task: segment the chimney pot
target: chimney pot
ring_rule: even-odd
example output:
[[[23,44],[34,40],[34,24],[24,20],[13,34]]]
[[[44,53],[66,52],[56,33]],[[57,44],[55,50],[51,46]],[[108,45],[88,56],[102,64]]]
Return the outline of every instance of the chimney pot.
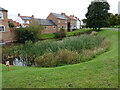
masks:
[[[65,13],[61,13],[61,15],[65,15]]]
[[[20,13],[18,13],[18,16],[20,16]]]
[[[31,16],[34,18],[34,15]]]

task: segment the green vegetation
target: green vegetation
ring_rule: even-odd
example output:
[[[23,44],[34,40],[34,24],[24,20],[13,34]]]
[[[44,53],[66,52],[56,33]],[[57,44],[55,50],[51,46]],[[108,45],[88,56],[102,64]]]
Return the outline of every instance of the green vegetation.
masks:
[[[119,14],[115,14],[109,13],[108,16],[108,27],[120,27],[120,15]]]
[[[99,31],[98,35],[107,37],[107,39],[109,39],[111,44],[110,49],[110,50],[98,56],[92,60],[88,62],[84,62],[79,64],[69,65],[64,66],[60,67],[52,68],[46,68],[28,67],[23,67],[13,66],[9,67],[12,69],[9,71],[8,72],[4,64],[3,67],[3,78],[2,80],[3,84],[3,88],[118,88],[118,35],[118,31],[112,31],[104,30],[100,32]]]
[[[39,40],[38,39],[37,33],[38,35],[41,31],[42,29],[43,31],[43,26],[38,24],[37,22],[33,20],[30,24],[29,27],[24,28],[20,27],[22,28],[17,28],[16,32],[17,30],[17,42],[20,43],[25,43],[25,41],[29,41],[29,40],[34,42],[35,41]]]
[[[60,41],[52,41],[52,40],[50,41],[48,40],[40,42],[32,43],[32,41],[28,41],[23,45],[16,46],[12,48],[7,50],[8,51],[4,50],[4,56],[7,57],[9,56],[16,57],[16,56],[30,63],[31,61],[34,62],[35,58],[39,57],[41,57],[36,60],[39,62],[43,62],[44,65],[41,66],[47,66],[44,64],[48,63],[47,64],[47,65],[48,67],[49,65],[48,61],[49,62],[52,64],[50,65],[51,67],[53,63],[53,66],[58,66],[64,64],[62,65],[67,64],[73,64],[73,62],[75,63],[79,63],[83,61],[85,61],[85,59],[84,58],[88,56],[90,59],[91,57],[89,56],[93,56],[93,51],[95,51],[94,55],[95,54],[99,53],[98,52],[106,50],[108,47],[109,46],[108,41],[106,41],[104,37],[102,37],[91,35],[80,35],[82,36],[73,37],[69,37],[64,39]],[[67,52],[68,54],[74,53],[69,51],[75,51],[79,53],[80,53],[80,57],[74,60],[74,58],[72,59],[67,60],[68,59],[66,58],[69,57],[69,55],[68,56],[66,55],[64,56],[62,55],[64,58],[65,56],[66,60],[65,59],[56,57],[55,58],[51,58],[52,61],[48,60],[45,60],[42,55],[44,55],[46,56],[44,57],[50,57],[49,54],[48,53],[52,53],[54,57],[54,55],[55,54],[55,56],[59,56],[60,55],[55,53],[57,52],[62,50],[67,50]],[[89,51],[87,50],[91,50],[92,52]],[[64,54],[64,51],[62,51],[63,53]],[[48,54],[49,55],[46,55],[44,54]],[[102,46],[103,44],[104,46],[104,47]],[[103,42],[104,40],[104,44]]]
[[[39,34],[38,37],[39,39],[43,39],[54,38],[54,33],[47,33],[45,34]]]
[[[88,8],[88,12],[86,14],[86,19],[87,17],[86,22],[86,26],[90,28],[93,28],[93,30],[100,30],[100,28],[105,27],[107,24],[108,16],[107,18],[108,14],[108,10],[110,9],[110,4],[109,6],[108,2],[91,2],[91,3]]]
[[[55,38],[59,38],[57,39],[62,38],[66,37],[66,31],[62,28],[60,28],[60,31],[55,32]]]
[[[66,36],[69,37],[70,36],[74,36],[75,34],[85,32],[91,30],[89,29],[77,29],[79,30],[68,32],[66,32]],[[38,38],[40,39],[44,39],[53,38],[55,37],[55,34],[53,33],[47,33],[45,34],[38,34]]]

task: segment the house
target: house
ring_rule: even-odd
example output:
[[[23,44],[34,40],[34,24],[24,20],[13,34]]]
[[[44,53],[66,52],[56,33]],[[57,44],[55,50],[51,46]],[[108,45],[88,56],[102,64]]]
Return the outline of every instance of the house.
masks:
[[[21,24],[20,26],[19,22],[13,21],[12,19],[8,19],[8,23],[12,23],[13,24],[15,28],[20,28]]]
[[[69,16],[64,13],[61,13],[61,15],[65,16],[67,19],[67,31],[72,31],[77,28],[77,21],[74,16],[75,15],[71,15]]]
[[[15,37],[16,35],[14,31],[11,31],[8,25],[8,13],[7,15],[8,11],[9,10],[3,9],[5,8],[0,7],[0,42],[10,42],[15,40]]]
[[[36,18],[34,20],[38,22],[40,25],[44,26],[44,30],[41,31],[41,33],[52,33],[56,32],[57,26],[52,20],[49,20]]]
[[[23,28],[25,27],[29,27],[29,25],[31,21],[34,17],[34,15],[30,16],[20,16],[20,14],[18,14],[18,16],[16,20],[17,23],[18,21]]]
[[[52,20],[56,25],[56,31],[59,31],[61,29],[59,28],[64,28],[66,32],[67,30],[67,18],[64,16],[60,14],[54,13],[50,13],[48,17],[47,16],[47,20]]]

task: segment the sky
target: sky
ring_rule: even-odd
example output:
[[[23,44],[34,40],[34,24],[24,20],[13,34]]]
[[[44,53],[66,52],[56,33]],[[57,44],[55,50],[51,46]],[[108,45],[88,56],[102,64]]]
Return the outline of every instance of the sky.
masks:
[[[35,19],[36,18],[46,19],[47,17],[51,12],[56,13],[62,13],[62,12],[67,14],[68,15],[73,15],[79,18],[80,20],[85,18],[85,14],[87,13],[87,9],[92,0],[0,0],[0,7],[1,7],[8,10],[8,18],[11,19],[16,20],[18,14],[19,12],[21,16],[30,16],[34,15]],[[114,13],[114,14],[118,13],[118,1],[120,1],[120,0],[107,0],[110,6],[110,10],[109,11],[110,13]]]

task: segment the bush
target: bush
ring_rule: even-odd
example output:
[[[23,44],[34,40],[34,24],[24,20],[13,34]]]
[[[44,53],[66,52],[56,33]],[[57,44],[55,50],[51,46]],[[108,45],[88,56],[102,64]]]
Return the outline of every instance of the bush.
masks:
[[[55,33],[55,38],[61,38],[66,37],[66,33],[64,29],[62,28],[59,29],[61,30]]]
[[[17,31],[17,41],[20,43],[25,43],[25,41],[30,41],[28,40],[35,41],[34,33],[31,31],[27,29],[29,28],[18,28]]]
[[[77,62],[79,58],[79,54],[75,51],[61,50],[59,51],[58,51],[55,53],[49,53],[42,56],[36,58],[35,61],[38,66],[45,67],[50,67],[59,66],[67,64],[72,64],[77,63]]]

